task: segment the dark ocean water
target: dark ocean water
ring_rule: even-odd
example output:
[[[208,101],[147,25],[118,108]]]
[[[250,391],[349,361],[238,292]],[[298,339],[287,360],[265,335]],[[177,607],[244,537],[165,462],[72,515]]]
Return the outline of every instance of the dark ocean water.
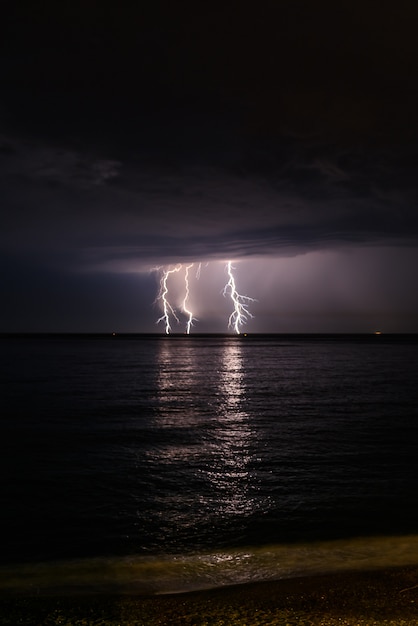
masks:
[[[418,563],[418,513],[417,490],[418,464],[418,337],[409,336],[108,336],[67,336],[3,337],[1,341],[1,390],[0,447],[3,586],[13,584],[105,586],[115,584],[156,591],[175,590],[318,571],[385,564]]]

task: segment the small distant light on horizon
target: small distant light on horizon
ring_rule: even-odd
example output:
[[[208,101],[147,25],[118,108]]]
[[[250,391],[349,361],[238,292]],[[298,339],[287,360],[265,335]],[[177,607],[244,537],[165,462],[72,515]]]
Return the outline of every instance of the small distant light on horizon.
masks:
[[[375,331],[375,333],[373,334],[377,335],[381,335],[382,334],[381,331]]]

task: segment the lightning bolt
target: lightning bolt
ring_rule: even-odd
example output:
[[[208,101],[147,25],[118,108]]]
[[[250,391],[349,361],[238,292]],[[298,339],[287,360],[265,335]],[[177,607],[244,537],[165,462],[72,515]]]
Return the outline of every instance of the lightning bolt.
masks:
[[[190,270],[194,267],[194,263],[190,263],[186,265],[179,263],[175,266],[163,267],[155,267],[154,270],[160,272],[159,291],[156,301],[161,301],[163,313],[156,323],[163,323],[165,326],[165,333],[168,335],[171,331],[171,322],[173,318],[179,325],[180,321],[172,302],[169,293],[173,288],[168,286],[170,276],[184,269],[184,286],[183,297],[181,304],[177,301],[182,314],[186,317],[186,326],[185,333],[190,334],[194,321],[198,321],[194,317],[189,303],[190,295]],[[228,276],[228,281],[224,287],[222,292],[225,297],[230,297],[233,304],[233,310],[228,319],[228,327],[233,328],[236,334],[240,334],[240,327],[247,322],[248,318],[254,318],[248,309],[250,302],[256,302],[256,300],[248,296],[238,293],[234,276],[234,268],[231,261],[227,262],[226,269]],[[198,263],[196,273],[196,279],[200,278],[202,263]],[[174,292],[177,288],[174,284]]]
[[[235,279],[233,273],[234,268],[229,260],[226,267],[229,279],[223,290],[224,298],[229,294],[233,303],[234,309],[229,317],[228,326],[234,328],[236,334],[240,334],[240,326],[246,323],[248,317],[253,318],[254,316],[249,312],[248,307],[250,302],[256,302],[256,300],[250,297],[238,293],[236,287]]]
[[[157,320],[156,325],[163,321],[165,324],[165,330],[166,334],[169,334],[171,329],[170,322],[170,312],[175,319],[179,324],[179,320],[176,314],[174,309],[170,303],[168,299],[168,289],[167,282],[170,275],[174,273],[179,272],[183,265],[179,264],[175,268],[167,269],[162,269],[162,276],[160,282],[160,289],[158,297],[157,295],[157,300],[161,300],[163,304],[163,315]]]
[[[185,296],[183,301],[182,308],[183,312],[188,316],[188,320],[186,326],[186,334],[190,334],[190,330],[193,325],[193,321],[196,321],[193,316],[192,311],[188,309],[188,301],[190,292],[189,283],[189,270],[193,267],[194,263],[185,266]],[[199,265],[198,272],[200,269],[200,263]]]

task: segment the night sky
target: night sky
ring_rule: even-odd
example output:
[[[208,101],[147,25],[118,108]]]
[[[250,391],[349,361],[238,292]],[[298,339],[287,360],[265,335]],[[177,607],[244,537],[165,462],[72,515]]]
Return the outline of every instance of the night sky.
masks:
[[[72,2],[12,3],[4,15],[0,64],[0,176],[1,332],[164,332],[157,301],[159,273],[152,268],[193,262],[193,298],[197,332],[226,332],[231,305],[221,292],[226,279],[225,261],[233,260],[238,291],[258,300],[249,307],[254,316],[244,329],[253,332],[418,332],[418,208],[418,6],[417,2],[279,0],[255,3],[163,2]],[[173,295],[181,296],[181,285],[173,283]],[[195,270],[202,263],[199,281]]]

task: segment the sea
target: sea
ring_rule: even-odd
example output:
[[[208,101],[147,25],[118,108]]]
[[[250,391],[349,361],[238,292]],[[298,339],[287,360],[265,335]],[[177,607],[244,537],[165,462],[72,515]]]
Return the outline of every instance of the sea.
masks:
[[[418,564],[418,335],[365,334],[361,335],[144,335],[112,334],[1,335],[0,340],[0,456],[1,510],[0,591],[37,592],[44,591],[142,593],[159,594],[346,570]]]

